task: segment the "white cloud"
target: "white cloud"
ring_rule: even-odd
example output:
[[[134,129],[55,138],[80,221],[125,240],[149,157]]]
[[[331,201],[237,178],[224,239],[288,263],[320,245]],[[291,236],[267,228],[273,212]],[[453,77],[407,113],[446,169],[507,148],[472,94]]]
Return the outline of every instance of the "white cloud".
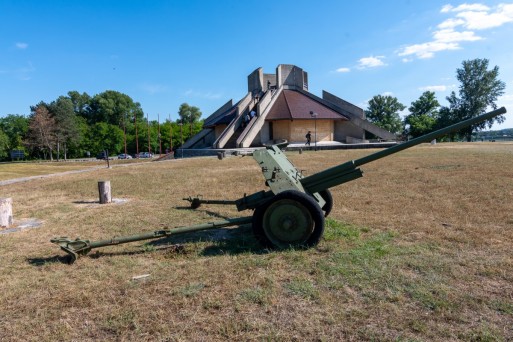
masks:
[[[441,12],[451,12],[472,11],[488,11],[491,9],[487,6],[482,4],[465,4],[467,3],[454,7],[450,5],[446,5],[442,8]]]
[[[419,90],[424,91],[429,91],[438,92],[436,91],[442,92],[448,90],[449,86],[450,87],[452,86],[440,85],[434,85],[430,86],[420,87]]]
[[[449,5],[444,5],[441,10],[441,13],[446,13],[451,11],[454,7],[452,5],[448,4]]]
[[[449,4],[442,7],[440,13],[448,13],[454,16],[445,20],[437,25],[437,29],[432,34],[432,40],[424,43],[408,45],[400,49],[397,53],[400,56],[406,56],[402,62],[410,61],[414,57],[421,59],[430,58],[434,57],[435,53],[442,51],[461,49],[460,42],[469,42],[478,41],[485,38],[476,34],[475,31],[498,27],[513,21],[513,4],[501,4],[492,9],[484,4],[465,4],[455,7]],[[457,30],[461,27],[466,30]]]
[[[453,18],[451,18],[446,20],[437,26],[438,28],[443,29],[452,29],[458,26],[465,24],[465,20],[461,19]]]
[[[341,68],[336,69],[336,72],[341,73],[345,73],[350,72],[350,68],[345,67],[341,67]]]
[[[369,56],[371,57],[366,57],[359,59],[359,63],[357,67],[360,69],[370,68],[383,66],[387,65],[381,60],[385,58],[384,56],[375,56],[377,57]]]
[[[457,43],[447,43],[435,41],[421,44],[416,44],[408,46],[398,53],[399,56],[407,56],[414,55],[418,58],[423,59],[432,58],[435,52],[443,51],[448,50],[456,50],[460,48]]]
[[[509,108],[513,107],[513,95],[503,95],[497,99],[497,103],[499,107],[502,106]]]
[[[497,11],[493,13],[490,13],[482,11],[469,11],[458,13],[457,16],[465,21],[464,26],[469,29],[474,30],[480,30],[502,26],[506,23],[513,21],[513,4],[505,5],[499,7]]]
[[[158,93],[165,93],[169,91],[169,89],[168,87],[163,85],[157,84],[143,83],[145,84],[139,85],[141,86],[139,88],[143,91],[152,95]]]
[[[219,93],[205,92],[194,91],[190,89],[184,93],[185,96],[190,97],[195,97],[202,98],[210,100],[214,100],[219,99],[223,96]]]
[[[434,32],[433,36],[436,42],[447,43],[453,42],[470,41],[474,41],[483,39],[482,37],[476,36],[474,32],[470,31],[465,31],[461,32],[455,31],[451,29],[445,29]]]
[[[15,45],[17,49],[26,49],[28,48],[28,44],[26,43],[21,42],[17,42]]]

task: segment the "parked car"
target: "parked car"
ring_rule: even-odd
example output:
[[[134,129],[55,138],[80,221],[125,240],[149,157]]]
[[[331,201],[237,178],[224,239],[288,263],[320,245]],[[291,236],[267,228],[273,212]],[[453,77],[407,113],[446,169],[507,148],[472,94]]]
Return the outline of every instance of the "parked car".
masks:
[[[151,153],[147,152],[141,152],[140,154],[139,152],[138,158],[152,158],[153,155]]]
[[[128,154],[126,154],[122,153],[118,155],[118,159],[132,159],[132,156]]]
[[[103,160],[107,159],[107,152],[105,151],[103,151],[101,152],[96,155],[96,159],[100,159]]]

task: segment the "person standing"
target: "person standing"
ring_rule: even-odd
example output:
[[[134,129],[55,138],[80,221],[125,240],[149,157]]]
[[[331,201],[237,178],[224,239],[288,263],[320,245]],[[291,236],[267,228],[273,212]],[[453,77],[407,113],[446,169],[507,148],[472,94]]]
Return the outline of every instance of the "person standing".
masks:
[[[307,140],[305,144],[306,145],[310,146],[311,138],[311,131],[308,131],[308,132],[305,137],[306,137],[306,141]]]

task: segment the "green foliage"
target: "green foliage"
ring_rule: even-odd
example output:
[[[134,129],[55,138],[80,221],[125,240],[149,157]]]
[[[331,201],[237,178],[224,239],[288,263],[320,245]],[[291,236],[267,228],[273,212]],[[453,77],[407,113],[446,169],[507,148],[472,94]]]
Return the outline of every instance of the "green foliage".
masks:
[[[2,129],[0,129],[0,158],[7,158],[9,154],[9,137],[4,133]]]
[[[88,112],[90,103],[91,101],[91,97],[86,93],[85,92],[81,94],[79,92],[75,91],[68,91],[68,96],[72,102],[75,113],[78,115],[85,117],[87,112]]]
[[[65,159],[67,156],[66,148],[68,145],[75,146],[81,141],[81,132],[79,128],[79,120],[74,110],[74,105],[71,99],[67,97],[61,96],[58,99],[50,103],[47,107],[51,115],[55,120],[56,127],[55,128],[55,133],[57,141],[57,146],[59,154],[62,146],[62,149]]]
[[[84,112],[88,123],[92,124],[100,122],[104,122],[113,125],[122,126],[125,121],[133,122],[135,117],[138,119],[142,119],[144,115],[141,107],[139,103],[132,100],[128,95],[113,90],[109,90],[96,95],[91,100],[88,109]]]
[[[23,138],[26,134],[28,130],[29,119],[21,115],[10,114],[5,117],[0,118],[0,129],[7,135],[8,139],[8,144],[7,148],[10,150],[17,149],[23,149]]]
[[[84,157],[88,155],[93,156],[100,151],[107,149],[111,155],[125,151],[125,139],[128,153],[133,154],[142,151],[150,151],[154,153],[166,152],[181,146],[187,139],[201,131],[203,125],[200,108],[183,103],[179,109],[180,119],[175,122],[168,120],[159,126],[159,121],[148,121],[139,103],[132,100],[129,96],[116,91],[109,90],[91,97],[86,92],[69,91],[66,96],[61,96],[49,103],[41,102],[31,107],[31,115],[27,117],[12,114],[0,119],[1,141],[0,159],[8,157],[8,151],[14,149],[23,149],[33,158],[53,158],[54,156],[68,158]]]
[[[406,108],[406,107],[399,102],[397,98],[387,95],[388,96],[376,95],[369,101],[368,108],[365,112],[368,120],[374,123],[378,126],[392,133],[397,133],[401,131],[402,127],[402,121],[398,113]]]
[[[193,123],[197,121],[198,121],[202,114],[199,108],[194,106],[190,106],[190,105],[186,103],[182,103],[179,108],[179,112],[178,113],[180,117],[180,121],[185,124],[186,123]]]
[[[444,124],[450,124],[480,115],[486,112],[489,107],[497,108],[496,102],[498,97],[504,94],[505,82],[498,80],[499,70],[498,65],[488,71],[489,60],[485,59],[475,59],[462,62],[462,68],[457,69],[457,78],[460,83],[459,98],[454,91],[446,98],[449,103],[449,107],[443,107],[440,111],[440,120],[439,125]],[[471,139],[472,132],[482,130],[486,127],[490,128],[494,122],[502,123],[506,118],[502,115],[463,130],[460,132],[469,142]]]
[[[409,108],[410,114],[405,119],[405,129],[409,135],[415,138],[433,131],[436,126],[438,115],[438,109],[440,105],[436,98],[435,93],[430,91],[425,91],[417,101],[412,102]]]
[[[101,151],[108,150],[110,155],[121,153],[123,146],[124,138],[123,131],[119,127],[104,122],[100,122],[89,127],[89,128],[86,134],[86,137],[89,143],[87,146],[88,150],[93,153],[97,153]]]

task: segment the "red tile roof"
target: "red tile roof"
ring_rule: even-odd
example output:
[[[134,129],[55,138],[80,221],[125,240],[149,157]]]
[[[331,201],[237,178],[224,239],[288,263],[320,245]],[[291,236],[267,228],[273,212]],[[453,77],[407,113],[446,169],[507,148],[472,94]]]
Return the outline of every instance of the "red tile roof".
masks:
[[[310,111],[317,113],[317,119],[344,120],[349,120],[346,117],[329,108],[309,97],[299,92],[292,90],[283,90],[274,104],[266,118],[266,120],[282,120],[286,119],[290,120],[297,119],[312,119]]]

